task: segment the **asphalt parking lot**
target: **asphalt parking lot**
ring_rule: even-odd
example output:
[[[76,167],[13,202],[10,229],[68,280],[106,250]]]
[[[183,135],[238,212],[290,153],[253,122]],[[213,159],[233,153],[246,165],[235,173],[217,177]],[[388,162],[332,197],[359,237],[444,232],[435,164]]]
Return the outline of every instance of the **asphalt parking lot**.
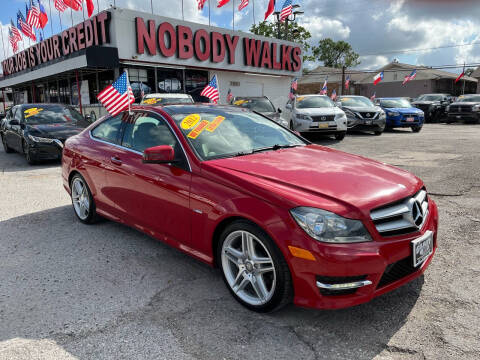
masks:
[[[405,130],[384,133],[381,137],[355,133],[339,143],[326,139],[317,139],[319,143],[379,160],[412,171],[423,179],[431,196],[437,201],[440,213],[439,246],[435,259],[424,276],[403,287],[361,306],[337,311],[321,311],[289,307],[271,315],[260,315],[244,309],[231,297],[222,281],[220,273],[132,229],[107,221],[88,227],[77,221],[61,182],[59,164],[53,163],[30,167],[21,155],[0,153],[0,359],[341,359],[478,359],[480,344],[480,164],[480,125],[463,125],[427,124],[418,135]]]

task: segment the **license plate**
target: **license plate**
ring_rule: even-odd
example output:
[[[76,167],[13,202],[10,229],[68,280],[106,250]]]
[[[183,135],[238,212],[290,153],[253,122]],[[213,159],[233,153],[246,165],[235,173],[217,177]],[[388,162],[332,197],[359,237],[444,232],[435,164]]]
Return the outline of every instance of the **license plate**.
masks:
[[[412,241],[413,263],[413,267],[417,267],[425,261],[433,252],[433,231],[427,231],[423,236]]]
[[[405,119],[407,120],[405,121],[410,122],[414,122],[414,118],[413,117],[409,117]]]
[[[329,126],[329,124],[327,123],[319,123],[319,128],[328,128]]]
[[[365,123],[367,125],[371,125],[372,124],[372,120],[366,120]]]

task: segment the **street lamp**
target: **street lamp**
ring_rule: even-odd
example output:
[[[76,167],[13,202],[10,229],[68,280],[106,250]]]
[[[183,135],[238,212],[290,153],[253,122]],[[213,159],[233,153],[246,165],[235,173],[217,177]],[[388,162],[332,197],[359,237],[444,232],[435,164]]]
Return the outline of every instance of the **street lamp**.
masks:
[[[295,11],[284,20],[285,22],[284,39],[288,41],[288,29],[289,31],[288,23],[291,21],[295,21],[297,17],[304,14],[304,12],[302,11],[296,10],[298,11]],[[276,11],[272,14],[276,17],[277,23],[277,38],[281,40],[281,30],[280,11]],[[292,6],[292,9],[296,9],[300,8],[300,5],[296,4]]]

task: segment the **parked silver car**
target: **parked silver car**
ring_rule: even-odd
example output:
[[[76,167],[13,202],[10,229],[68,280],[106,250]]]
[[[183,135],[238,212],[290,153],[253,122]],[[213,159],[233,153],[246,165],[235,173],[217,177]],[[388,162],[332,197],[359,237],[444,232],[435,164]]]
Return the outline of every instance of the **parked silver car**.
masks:
[[[290,128],[301,133],[319,133],[329,135],[334,135],[337,140],[343,140],[346,134],[347,128],[347,119],[345,114],[328,96],[322,95],[301,95],[292,99],[287,103],[286,108],[289,113],[286,117],[289,121]]]
[[[381,135],[386,127],[386,115],[382,108],[373,104],[371,100],[363,96],[341,96],[339,99],[339,104],[345,112],[348,120],[347,123],[348,130],[371,131],[376,135]]]

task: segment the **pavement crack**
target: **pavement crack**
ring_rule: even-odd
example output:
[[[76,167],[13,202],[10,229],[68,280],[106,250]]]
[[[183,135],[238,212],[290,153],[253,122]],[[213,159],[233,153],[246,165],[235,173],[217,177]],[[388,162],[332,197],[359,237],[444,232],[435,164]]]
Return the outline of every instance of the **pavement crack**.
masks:
[[[313,354],[315,359],[318,357],[318,354],[313,344],[301,334],[298,332],[294,326],[288,326],[288,329],[292,332],[294,333],[298,340],[306,346]]]
[[[392,345],[388,345],[388,343],[384,349],[392,353],[408,354],[413,355],[419,354],[418,351],[412,349],[404,348]]]

